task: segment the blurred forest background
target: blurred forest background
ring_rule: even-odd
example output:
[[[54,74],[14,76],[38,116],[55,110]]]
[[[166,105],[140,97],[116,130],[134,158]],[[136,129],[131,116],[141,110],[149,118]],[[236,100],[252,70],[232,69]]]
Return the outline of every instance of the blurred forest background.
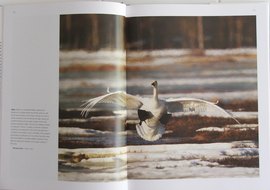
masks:
[[[71,15],[62,15],[60,21],[60,50],[80,50],[95,51],[103,49],[113,50],[118,49],[124,49],[124,37],[123,39],[124,31],[124,20],[125,18],[121,16],[111,15],[87,14],[75,14]]]
[[[111,50],[127,48],[129,50],[144,50],[167,49],[180,49],[180,48],[201,50],[206,49],[224,49],[229,48],[256,47],[256,17],[252,16],[239,16],[235,17],[231,16],[207,17],[169,17],[145,17],[143,20],[141,17],[127,18],[109,15],[67,15],[61,19],[61,50],[70,50],[83,49],[89,51],[95,51],[103,49]],[[125,31],[121,27],[116,29],[115,24],[121,24],[125,27]],[[120,37],[125,32],[126,36],[126,42]]]

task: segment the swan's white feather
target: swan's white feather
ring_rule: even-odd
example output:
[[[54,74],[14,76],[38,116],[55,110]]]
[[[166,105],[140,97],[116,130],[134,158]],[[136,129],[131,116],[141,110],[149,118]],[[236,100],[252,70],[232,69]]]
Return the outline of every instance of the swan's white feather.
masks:
[[[237,122],[239,124],[240,124],[238,120],[235,118],[234,118],[232,114],[227,111],[216,105],[216,103],[210,102],[205,100],[193,98],[172,98],[166,100],[168,111],[173,112],[181,112],[192,113],[200,115],[216,117],[227,117],[231,118]],[[170,103],[172,104],[173,102],[173,108],[171,108]]]
[[[165,125],[160,120],[164,114],[168,114],[168,112],[179,112],[195,114],[214,117],[229,117],[235,120],[239,125],[239,123],[230,113],[218,106],[214,103],[200,99],[192,98],[174,98],[163,100],[158,99],[157,81],[152,82],[153,90],[153,98],[143,98],[134,96],[122,91],[115,92],[111,93],[108,89],[108,94],[103,95],[95,98],[90,99],[82,105],[84,107],[81,113],[81,115],[86,117],[91,109],[95,106],[100,103],[114,104],[122,107],[129,110],[133,109],[136,110],[140,109],[151,113],[151,117],[141,121],[136,125],[136,129],[140,137],[148,141],[155,141],[162,137],[165,131]]]
[[[139,136],[145,140],[150,141],[155,141],[161,138],[164,133],[165,133],[165,129],[164,125],[160,124],[155,126],[156,127],[149,127],[144,121],[141,125],[139,124],[136,125],[136,130]]]
[[[139,99],[138,97],[128,94],[125,92],[121,91],[117,91],[117,92],[110,93],[90,99],[83,104],[82,106],[84,107],[81,113],[81,115],[87,117],[88,114],[91,109],[98,104],[102,103],[113,104],[118,105],[127,109],[136,109],[140,108],[143,104]]]

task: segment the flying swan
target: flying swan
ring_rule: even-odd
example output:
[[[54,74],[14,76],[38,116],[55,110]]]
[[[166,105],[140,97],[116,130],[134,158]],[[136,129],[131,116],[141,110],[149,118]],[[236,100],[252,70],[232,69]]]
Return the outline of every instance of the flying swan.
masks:
[[[112,92],[108,92],[107,94],[90,99],[83,104],[84,107],[81,113],[82,116],[87,117],[91,109],[98,104],[114,104],[123,107],[127,110],[137,110],[139,121],[136,125],[137,132],[140,137],[147,141],[155,141],[161,138],[165,131],[165,127],[174,113],[190,114],[194,114],[206,116],[219,117],[224,117],[231,118],[239,124],[239,123],[231,114],[220,107],[216,105],[216,103],[211,102],[200,99],[192,98],[172,98],[164,100],[158,98],[158,84],[156,80],[151,84],[153,88],[153,98],[145,98],[132,95],[126,93],[122,91]]]

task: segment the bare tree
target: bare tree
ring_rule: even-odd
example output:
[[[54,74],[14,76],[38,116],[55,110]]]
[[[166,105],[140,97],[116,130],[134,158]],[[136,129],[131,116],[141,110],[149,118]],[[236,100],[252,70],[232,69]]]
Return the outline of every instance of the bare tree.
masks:
[[[242,17],[236,17],[235,23],[236,25],[236,35],[235,33],[236,37],[236,47],[239,48],[242,46],[243,38],[243,21]]]
[[[94,15],[91,15],[91,19],[92,25],[91,29],[92,31],[90,36],[89,34],[89,39],[90,37],[89,41],[93,43],[91,45],[91,43],[89,44],[90,48],[94,49],[92,50],[97,50],[99,46],[99,31],[98,22],[98,18],[96,14],[92,14]]]
[[[197,22],[198,38],[197,36],[198,40],[198,48],[199,52],[197,53],[201,53],[199,54],[204,55],[204,39],[203,24],[203,19],[200,15],[198,18],[197,16]]]

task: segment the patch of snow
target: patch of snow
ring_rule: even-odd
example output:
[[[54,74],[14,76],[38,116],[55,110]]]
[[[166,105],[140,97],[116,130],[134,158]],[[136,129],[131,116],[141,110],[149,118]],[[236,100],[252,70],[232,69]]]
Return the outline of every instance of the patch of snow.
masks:
[[[246,128],[257,129],[258,128],[258,124],[235,124],[233,125],[228,125],[224,126],[227,128],[231,128],[240,129],[238,128],[242,129],[240,128]]]
[[[67,127],[59,127],[59,134],[62,135],[70,135],[74,136],[79,135],[85,135],[89,136],[102,135],[110,134],[111,135],[125,135],[128,133],[125,131],[118,132],[114,131],[103,131],[91,129],[86,129]]]
[[[234,157],[259,156],[258,148],[232,148],[240,144],[248,146],[252,146],[253,142],[249,141],[236,141],[238,142],[224,143],[191,144],[168,145],[134,146],[128,147],[128,174],[130,179],[170,179],[193,178],[206,178],[229,177],[257,177],[259,174],[259,168],[232,167],[228,167],[221,165],[214,161],[215,160],[222,159],[228,157]]]
[[[204,128],[201,128],[195,131],[198,132],[203,132],[207,131],[214,132],[223,132],[226,130],[224,128],[216,127],[208,127]]]
[[[160,79],[158,80],[159,86],[166,86],[185,85],[203,85],[210,84],[237,83],[253,83],[257,82],[257,78],[255,76],[253,77],[229,77],[231,78],[225,77],[215,77],[214,79],[210,77],[208,78],[194,78],[196,77],[190,78],[170,78],[169,80],[167,79]],[[136,79],[128,80],[128,86],[143,86],[147,87],[152,83],[150,82],[156,80],[153,78],[143,78],[143,80],[141,79]]]
[[[92,181],[113,181],[126,180],[127,178],[127,171],[117,171],[113,173],[105,173],[107,172],[102,173],[90,172],[89,173],[83,172],[80,173],[76,172],[58,172],[58,179],[61,181],[76,181],[74,182],[83,181],[87,182]]]
[[[188,49],[164,49],[162,50],[142,51],[128,51],[127,56],[127,57],[131,58],[142,57],[150,56],[157,57],[166,57],[164,56],[176,57],[188,55],[190,55],[192,54],[192,50]],[[206,49],[205,51],[205,55],[212,56],[231,55],[256,55],[257,53],[257,49],[255,48],[236,48],[232,49]]]
[[[209,49],[205,51],[205,55],[215,56],[230,55],[256,55],[257,53],[257,49],[255,48],[236,48],[232,49]]]
[[[225,125],[227,126],[220,128],[222,127],[209,127],[201,128],[195,131],[198,132],[224,132],[229,130],[233,130],[238,129],[236,130],[244,131],[252,129],[253,130],[258,129],[258,124],[237,124],[233,125]]]
[[[232,113],[235,118],[250,119],[254,119],[258,118],[258,112],[232,112]]]
[[[118,50],[112,51],[107,50],[109,51],[104,50],[93,52],[89,52],[81,50],[77,50],[79,51],[60,51],[60,67],[66,67],[75,64],[103,64],[124,65],[126,61],[126,52],[124,51],[116,51]]]
[[[127,147],[114,147],[112,148],[85,148],[71,149],[59,148],[59,154],[68,154],[72,153],[76,154],[105,154],[103,153],[110,154],[116,154],[114,155],[121,154],[126,154],[127,152]]]

